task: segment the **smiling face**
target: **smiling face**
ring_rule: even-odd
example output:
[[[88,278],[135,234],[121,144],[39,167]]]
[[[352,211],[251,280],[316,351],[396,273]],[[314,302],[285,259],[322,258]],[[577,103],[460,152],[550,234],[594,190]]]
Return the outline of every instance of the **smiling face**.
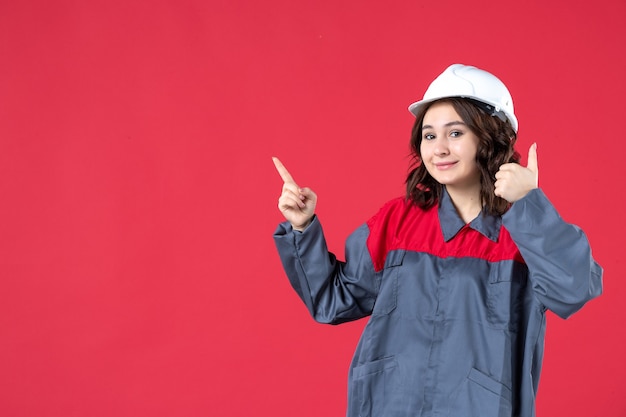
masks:
[[[510,206],[508,202],[494,194],[495,175],[504,163],[519,163],[519,155],[514,148],[517,138],[516,133],[509,122],[486,113],[470,99],[458,97],[450,97],[441,99],[419,109],[411,133],[410,147],[414,164],[406,180],[406,198],[425,210],[430,208],[441,199],[444,185],[451,197],[479,199],[489,214],[502,216]]]
[[[480,189],[480,171],[476,161],[479,139],[463,121],[450,102],[440,102],[431,105],[424,116],[421,133],[422,137],[420,148],[421,159],[428,172],[435,180],[449,189],[456,189],[466,191]]]

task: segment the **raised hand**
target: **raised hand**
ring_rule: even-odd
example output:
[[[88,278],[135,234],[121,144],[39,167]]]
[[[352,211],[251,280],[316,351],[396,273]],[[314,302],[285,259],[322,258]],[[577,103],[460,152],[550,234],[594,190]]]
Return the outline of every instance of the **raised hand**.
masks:
[[[293,178],[278,158],[272,157],[276,169],[284,182],[281,195],[278,201],[278,207],[284,216],[291,224],[293,229],[302,231],[309,225],[313,217],[317,201],[317,195],[309,188],[300,188],[293,179]]]
[[[533,143],[529,149],[527,166],[525,167],[515,163],[511,163],[503,164],[495,176],[496,180],[494,194],[512,203],[522,198],[533,189],[538,188],[538,174],[537,151],[537,144]]]

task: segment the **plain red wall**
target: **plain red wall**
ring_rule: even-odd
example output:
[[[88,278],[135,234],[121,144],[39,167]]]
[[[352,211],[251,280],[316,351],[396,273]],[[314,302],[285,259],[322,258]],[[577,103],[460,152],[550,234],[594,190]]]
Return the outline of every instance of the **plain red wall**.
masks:
[[[529,2],[457,1],[251,1],[235,0],[87,1],[1,0],[0,13],[0,416],[341,416],[345,413],[347,369],[364,321],[334,327],[315,324],[285,279],[270,236],[281,217],[275,206],[282,185],[269,157],[279,155],[301,184],[313,187],[320,195],[319,210],[331,249],[343,256],[343,239],[390,198],[401,194],[408,163],[408,140],[412,119],[406,108],[448,64],[459,62],[478,66],[496,73],[511,89],[520,122],[519,150],[524,156],[533,140],[539,144],[540,184],[565,218],[586,230],[597,258],[605,269],[605,294],[567,321],[550,316],[538,405],[538,416],[624,416],[625,339],[624,188],[625,4],[624,0]]]

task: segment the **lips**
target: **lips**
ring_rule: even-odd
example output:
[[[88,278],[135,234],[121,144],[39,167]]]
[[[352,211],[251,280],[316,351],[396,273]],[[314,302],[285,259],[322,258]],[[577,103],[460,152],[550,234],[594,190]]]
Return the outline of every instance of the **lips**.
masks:
[[[434,164],[435,167],[439,170],[446,170],[451,168],[457,164],[459,162],[457,161],[454,161],[450,162],[439,162]]]

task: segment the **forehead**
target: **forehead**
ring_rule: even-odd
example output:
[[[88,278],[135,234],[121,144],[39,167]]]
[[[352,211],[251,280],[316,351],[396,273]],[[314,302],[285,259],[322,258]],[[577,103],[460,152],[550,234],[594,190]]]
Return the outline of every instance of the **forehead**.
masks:
[[[451,103],[447,102],[437,102],[430,106],[426,112],[423,119],[423,127],[431,126],[433,127],[442,124],[446,124],[450,122],[455,121],[462,122],[462,119],[456,111]]]

